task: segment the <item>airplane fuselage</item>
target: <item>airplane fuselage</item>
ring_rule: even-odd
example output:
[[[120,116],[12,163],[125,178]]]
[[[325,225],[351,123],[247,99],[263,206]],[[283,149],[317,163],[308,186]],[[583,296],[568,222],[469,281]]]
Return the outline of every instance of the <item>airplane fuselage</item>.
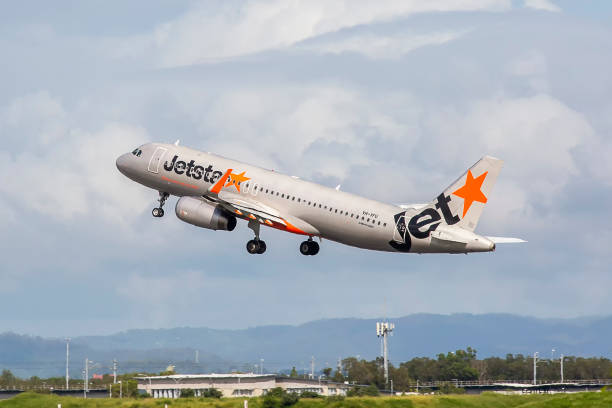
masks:
[[[450,226],[447,221],[459,216],[452,213],[447,203],[451,199],[443,194],[428,206],[405,208],[380,202],[259,167],[178,145],[155,143],[149,143],[132,152],[119,157],[116,165],[122,173],[134,181],[157,191],[180,197],[197,197],[210,202],[223,204],[225,210],[238,218],[285,230],[310,237],[318,237],[361,248],[381,251],[426,253],[431,252],[481,252],[493,250],[495,246],[492,242],[469,231],[464,232],[473,241],[460,248],[440,244],[436,238],[432,244],[432,233]],[[282,222],[269,221],[262,213],[262,209],[274,209],[263,213],[275,213]],[[256,209],[249,213],[250,206]]]

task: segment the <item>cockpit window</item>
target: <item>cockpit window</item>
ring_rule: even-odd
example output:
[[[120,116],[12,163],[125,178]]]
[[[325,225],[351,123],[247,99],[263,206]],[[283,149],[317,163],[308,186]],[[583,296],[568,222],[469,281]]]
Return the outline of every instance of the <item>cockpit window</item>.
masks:
[[[131,152],[134,156],[139,157],[141,156],[142,152],[142,150],[138,148],[136,149],[135,150]]]

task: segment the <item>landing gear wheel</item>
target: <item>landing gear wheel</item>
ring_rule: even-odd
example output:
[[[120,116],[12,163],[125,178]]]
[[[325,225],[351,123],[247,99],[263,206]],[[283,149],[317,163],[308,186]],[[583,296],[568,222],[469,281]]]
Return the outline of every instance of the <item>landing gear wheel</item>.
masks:
[[[163,207],[166,201],[169,196],[169,194],[164,192],[159,192],[159,197],[158,201],[159,203],[159,207],[153,208],[152,213],[153,217],[158,217],[156,218],[162,217],[164,216],[164,212]]]
[[[257,252],[257,254],[263,254],[266,250],[266,245],[265,241],[261,241],[260,239],[259,244],[259,248]]]
[[[301,243],[299,248],[301,253],[304,255],[316,255],[319,251],[319,244],[311,240],[307,240],[309,241],[304,241]]]
[[[247,252],[249,252],[251,254],[258,254],[260,250],[260,241],[252,240],[251,240],[247,242],[246,246]]]
[[[310,255],[315,255],[318,253],[320,248],[318,243],[313,241],[310,241],[309,243],[311,248],[310,249]]]

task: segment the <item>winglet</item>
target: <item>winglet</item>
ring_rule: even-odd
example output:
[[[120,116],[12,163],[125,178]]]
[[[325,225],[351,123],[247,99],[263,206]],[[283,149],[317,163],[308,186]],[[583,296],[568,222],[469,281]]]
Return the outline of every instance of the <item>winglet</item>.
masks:
[[[210,189],[211,193],[219,194],[219,193],[223,187],[227,179],[230,175],[233,170],[234,169],[228,169],[225,173]]]

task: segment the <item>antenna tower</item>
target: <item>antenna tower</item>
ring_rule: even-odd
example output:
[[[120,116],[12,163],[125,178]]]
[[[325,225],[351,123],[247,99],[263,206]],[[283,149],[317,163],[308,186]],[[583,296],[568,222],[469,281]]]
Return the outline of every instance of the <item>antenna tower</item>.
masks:
[[[383,363],[385,383],[388,384],[389,382],[388,359],[388,336],[391,334],[395,327],[394,323],[382,322],[376,322],[376,331],[378,338],[382,337],[383,345]]]

